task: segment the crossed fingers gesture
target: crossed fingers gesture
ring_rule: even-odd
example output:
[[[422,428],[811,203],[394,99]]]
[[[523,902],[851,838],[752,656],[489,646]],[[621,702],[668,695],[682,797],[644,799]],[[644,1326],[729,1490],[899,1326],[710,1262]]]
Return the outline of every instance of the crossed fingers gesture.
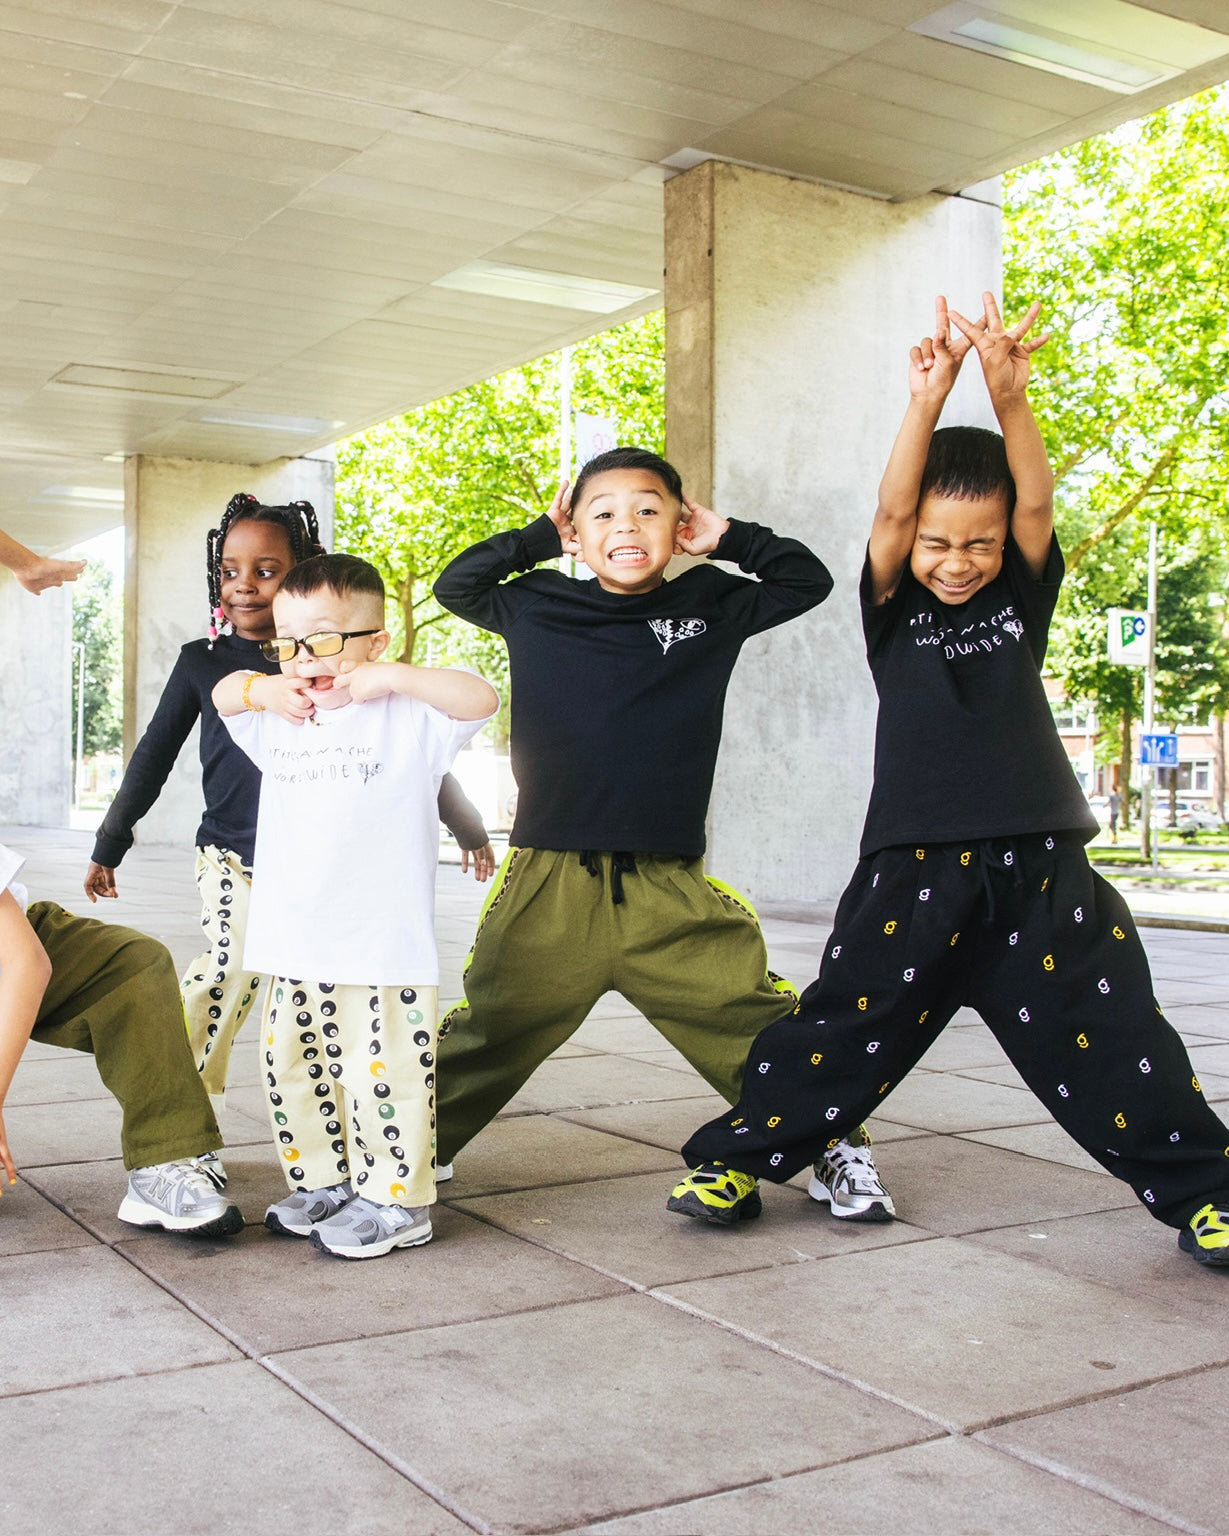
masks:
[[[950,311],[950,319],[962,333],[968,347],[976,348],[992,399],[1024,392],[1028,382],[1032,354],[1049,340],[1050,332],[1034,337],[1028,335],[1038,318],[1042,306],[1036,300],[1031,304],[1020,321],[1010,327],[1005,326],[993,293],[987,291],[983,296],[984,312],[981,321],[971,322],[954,310]]]

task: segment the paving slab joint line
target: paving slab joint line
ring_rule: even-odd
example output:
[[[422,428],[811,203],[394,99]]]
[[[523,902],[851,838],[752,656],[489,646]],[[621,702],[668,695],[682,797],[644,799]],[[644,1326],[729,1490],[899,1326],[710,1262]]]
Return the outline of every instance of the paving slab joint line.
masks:
[[[325,1399],[297,1379],[270,1356],[253,1356],[254,1361],[300,1398],[418,1489],[480,1536],[496,1536],[497,1529],[463,1506],[438,1485],[414,1469],[379,1441],[352,1422]]]
[[[249,1361],[272,1376],[330,1422],[480,1536],[495,1536],[495,1528],[467,1510],[376,1440],[353,1424],[322,1398],[291,1376],[271,1357],[260,1354],[234,1330],[143,1264],[135,1254],[121,1249],[104,1234],[34,1181],[27,1180],[35,1190],[115,1256],[128,1264],[164,1293],[229,1343]],[[163,1371],[143,1374],[168,1374]]]
[[[703,1322],[709,1323],[749,1343],[757,1345],[842,1384],[899,1408],[953,1436],[963,1436],[970,1433],[964,1426],[842,1371],[785,1347],[777,1342],[662,1292],[655,1288],[644,1291],[649,1298]]]
[[[1113,1386],[1036,1407],[998,1416],[969,1427],[966,1433],[972,1436],[1045,1416],[1054,1412],[1083,1407],[1113,1398],[1123,1398],[1152,1387],[1197,1377],[1212,1371],[1224,1370],[1229,1363],[1227,1359],[1217,1359],[1189,1367],[1129,1382],[1121,1386]]]
[[[571,1179],[558,1179],[519,1186],[480,1189],[470,1194],[439,1196],[437,1191],[437,1203],[452,1206],[463,1202],[531,1192],[573,1188],[588,1184],[598,1184],[642,1177],[660,1171],[664,1178],[671,1170],[645,1170],[641,1169],[603,1174],[591,1174]]]
[[[524,1118],[535,1115],[558,1116],[598,1110],[695,1102],[697,1096],[693,1094],[681,1094],[673,1098],[668,1097],[639,1099],[634,1098],[612,1102],[605,1100],[597,1102],[559,1105],[552,1109],[530,1108],[518,1110],[503,1110],[496,1116],[496,1120],[508,1120]],[[619,1053],[609,1053],[613,1057]],[[679,1071],[678,1076],[686,1075]]]
[[[484,1213],[458,1207],[461,1213],[498,1231],[526,1243],[555,1258],[560,1258],[623,1285],[633,1292],[657,1300],[664,1299],[656,1294],[657,1285],[643,1282],[563,1248],[554,1247],[530,1235],[502,1226],[493,1218]],[[763,1273],[783,1266],[774,1260],[763,1263],[739,1267],[726,1271],[716,1270],[704,1276],[707,1281]],[[919,1241],[935,1240],[946,1235],[934,1233],[898,1218],[894,1224],[897,1228],[920,1233]],[[813,1255],[794,1249],[798,1263],[818,1263],[845,1256],[839,1253]],[[539,1307],[523,1308],[523,1312],[542,1310],[550,1306],[575,1304],[552,1302]],[[488,1198],[484,1196],[472,1196],[465,1199]],[[681,1281],[659,1283],[686,1283]],[[518,1313],[497,1315],[522,1315]]]
[[[640,1281],[562,1248],[553,1247],[529,1235],[502,1226],[484,1213],[465,1209],[462,1214],[489,1226],[494,1230],[517,1239],[554,1258],[559,1258],[622,1285],[634,1293],[656,1299],[653,1285]],[[703,1278],[709,1279],[722,1279],[737,1275],[751,1275],[782,1267],[775,1263],[768,1263],[726,1271],[716,1271]],[[574,1302],[548,1302],[539,1307],[525,1308],[516,1313],[503,1313],[495,1315],[519,1315],[556,1306],[579,1304]],[[819,1257],[799,1253],[799,1262],[820,1262]]]
[[[1189,1521],[1175,1512],[1118,1488],[1093,1475],[1079,1472],[1038,1453],[1031,1453],[1019,1448],[990,1443],[983,1439],[983,1431],[979,1430],[968,1437],[987,1448],[1053,1476],[1069,1484],[1093,1493],[1120,1507],[1146,1516],[1190,1536],[1218,1536],[1217,1531]]]
[[[674,1509],[682,1511],[691,1506],[725,1494],[788,1483],[794,1479],[858,1463],[921,1445],[933,1445],[946,1438],[968,1438],[961,1433],[951,1437],[937,1433],[919,1440],[906,1442],[901,1445],[886,1445],[806,1466],[801,1466],[786,1472],[732,1483],[700,1493],[684,1495],[657,1503],[631,1507],[606,1514],[586,1527],[598,1531],[614,1522],[638,1515]],[[573,1521],[555,1527],[535,1529],[533,1536],[553,1536],[557,1533],[568,1533],[577,1530]]]

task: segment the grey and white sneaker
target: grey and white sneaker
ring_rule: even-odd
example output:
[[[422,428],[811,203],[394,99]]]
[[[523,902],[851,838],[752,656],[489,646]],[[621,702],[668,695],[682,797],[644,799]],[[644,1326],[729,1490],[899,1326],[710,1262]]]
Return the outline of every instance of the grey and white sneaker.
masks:
[[[453,1163],[438,1165],[435,1172],[435,1181],[437,1185],[444,1182],[452,1180],[454,1176],[454,1172]]]
[[[895,1207],[879,1176],[869,1146],[842,1141],[827,1152],[823,1160],[815,1164],[807,1192],[813,1200],[829,1203],[833,1217],[858,1222],[886,1222],[895,1218]]]
[[[309,1237],[314,1225],[333,1216],[354,1198],[351,1182],[347,1180],[336,1185],[315,1190],[295,1190],[284,1199],[268,1206],[265,1216],[265,1224],[270,1230],[303,1237]]]
[[[394,1205],[381,1205],[357,1195],[332,1217],[312,1227],[310,1239],[314,1247],[339,1256],[357,1259],[381,1256],[394,1248],[421,1245],[431,1240],[432,1230],[428,1207],[410,1208]]]
[[[143,1228],[158,1228],[196,1236],[215,1237],[229,1235],[242,1229],[244,1222],[239,1209],[224,1198],[194,1160],[182,1160],[135,1169],[130,1172],[127,1192],[118,1210],[118,1219]]]
[[[228,1182],[228,1174],[221,1160],[216,1151],[209,1151],[190,1160],[205,1175],[219,1192],[223,1191],[226,1187]]]

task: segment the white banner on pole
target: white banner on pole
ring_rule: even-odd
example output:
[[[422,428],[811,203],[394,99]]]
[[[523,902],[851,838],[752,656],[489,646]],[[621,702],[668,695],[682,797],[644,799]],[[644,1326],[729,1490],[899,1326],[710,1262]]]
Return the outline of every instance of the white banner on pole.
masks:
[[[617,446],[617,421],[612,418],[577,412],[575,418],[576,470],[580,469],[593,458]]]
[[[1150,636],[1150,615],[1146,612],[1111,608],[1107,612],[1108,646],[1108,658],[1111,663],[1124,665],[1145,666],[1148,661]]]

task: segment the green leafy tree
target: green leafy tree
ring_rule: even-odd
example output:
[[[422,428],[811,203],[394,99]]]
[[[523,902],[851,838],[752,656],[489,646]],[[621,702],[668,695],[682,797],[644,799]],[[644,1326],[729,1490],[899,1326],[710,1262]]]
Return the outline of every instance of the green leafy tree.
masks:
[[[1030,392],[1058,477],[1060,515],[1076,513],[1079,527],[1065,530],[1073,570],[1130,517],[1142,513],[1184,540],[1193,522],[1221,519],[1226,487],[1225,451],[1229,446],[1229,394],[1225,389],[1229,336],[1224,320],[1229,289],[1229,89],[1219,88],[1024,168],[1007,179],[1005,218],[1005,289],[1013,311],[1035,296],[1041,300],[1046,324],[1053,332]]]
[[[506,653],[501,641],[455,619],[436,604],[430,589],[443,567],[466,546],[501,529],[525,524],[546,510],[558,485],[561,364],[557,353],[469,387],[346,440],[338,446],[336,545],[371,561],[381,571],[395,608],[394,643],[398,659],[473,664],[507,695]],[[664,325],[659,312],[589,339],[573,349],[571,397],[574,410],[616,417],[621,441],[661,450],[664,440]],[[506,702],[497,734],[506,734]]]
[[[1005,291],[1011,313],[1038,297],[1053,337],[1042,354],[1030,392],[1056,473],[1056,518],[1069,569],[1048,664],[1071,699],[1094,702],[1103,721],[1115,723],[1125,784],[1130,766],[1130,725],[1141,713],[1141,677],[1135,669],[1111,666],[1104,654],[1104,612],[1109,606],[1144,607],[1146,523],[1155,519],[1161,534],[1158,629],[1158,714],[1165,717],[1193,704],[1221,715],[1229,704],[1229,662],[1217,594],[1223,590],[1229,462],[1229,328],[1224,324],[1229,287],[1229,88],[1221,87],[1014,172],[1005,181]]]
[[[73,641],[84,645],[84,703],[82,740],[84,756],[122,750],[122,707],[121,684],[122,654],[122,608],[111,570],[103,563],[91,562],[72,588],[72,621]],[[78,707],[79,652],[75,652],[72,677],[73,747],[76,753],[76,727]]]

